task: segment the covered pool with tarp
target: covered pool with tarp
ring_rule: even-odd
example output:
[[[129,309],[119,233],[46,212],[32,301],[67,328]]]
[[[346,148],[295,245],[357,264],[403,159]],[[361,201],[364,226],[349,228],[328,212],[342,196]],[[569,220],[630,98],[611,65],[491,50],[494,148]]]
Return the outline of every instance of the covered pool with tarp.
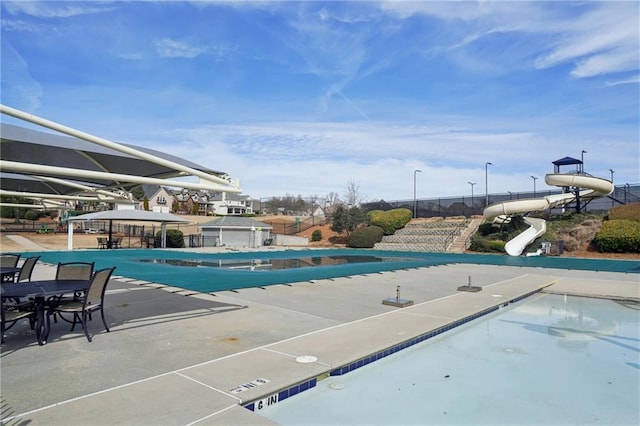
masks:
[[[116,266],[116,275],[178,287],[201,292],[210,292],[332,278],[395,270],[451,264],[503,265],[508,266],[553,268],[569,270],[603,271],[626,273],[640,273],[640,261],[549,257],[517,257],[483,254],[427,253],[348,249],[267,251],[211,253],[203,253],[190,251],[139,249],[124,249],[111,251],[100,250],[32,252],[28,255],[41,255],[41,261],[51,263],[81,261],[95,261],[97,269]],[[304,266],[286,269],[270,269],[267,265],[277,260],[294,260]],[[360,261],[352,262],[357,257],[361,257]]]

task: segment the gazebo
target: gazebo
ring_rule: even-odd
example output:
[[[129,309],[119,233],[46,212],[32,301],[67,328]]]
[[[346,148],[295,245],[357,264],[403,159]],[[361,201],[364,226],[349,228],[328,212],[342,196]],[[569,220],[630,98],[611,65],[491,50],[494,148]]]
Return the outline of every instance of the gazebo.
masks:
[[[112,235],[112,221],[134,221],[157,222],[161,222],[161,247],[166,248],[166,227],[167,223],[190,223],[190,221],[169,213],[164,213],[140,210],[110,210],[99,212],[86,214],[69,218],[69,222],[84,221],[109,221],[109,229],[108,246],[111,247]],[[73,226],[68,226],[68,231],[67,246],[68,250],[73,250]]]

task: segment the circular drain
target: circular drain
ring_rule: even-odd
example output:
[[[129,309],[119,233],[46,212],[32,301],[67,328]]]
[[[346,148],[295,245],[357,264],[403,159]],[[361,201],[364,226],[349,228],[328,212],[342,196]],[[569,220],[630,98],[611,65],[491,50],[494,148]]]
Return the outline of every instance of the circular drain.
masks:
[[[317,357],[313,356],[305,355],[307,356],[300,356],[296,358],[296,362],[301,363],[310,363],[315,362],[319,359]]]
[[[338,383],[333,383],[329,385],[330,388],[334,390],[343,390],[345,387],[346,386],[342,383],[336,382]]]

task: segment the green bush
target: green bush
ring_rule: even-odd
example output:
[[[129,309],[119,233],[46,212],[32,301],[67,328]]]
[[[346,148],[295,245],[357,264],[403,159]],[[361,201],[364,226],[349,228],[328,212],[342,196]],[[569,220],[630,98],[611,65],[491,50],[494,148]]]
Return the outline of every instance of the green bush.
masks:
[[[495,228],[492,223],[483,223],[478,227],[478,231],[481,235],[486,236],[495,232]]]
[[[166,229],[166,248],[181,248],[185,247],[184,238],[182,231],[173,229]],[[160,247],[162,236],[161,230],[156,233],[155,239],[156,243],[156,247]]]
[[[381,241],[384,234],[383,229],[378,226],[372,225],[357,229],[351,233],[347,243],[347,246],[354,248],[373,248],[376,243]]]
[[[38,220],[41,216],[36,210],[27,210],[24,215],[24,219],[32,221],[34,221]]]
[[[501,240],[489,240],[476,236],[474,236],[471,241],[470,248],[471,251],[480,252],[491,252],[504,253],[505,241]]]
[[[314,242],[321,241],[322,239],[322,231],[318,229],[313,231],[311,237],[311,241]]]
[[[371,224],[379,227],[383,229],[384,235],[391,235],[397,230],[403,228],[411,220],[412,216],[411,210],[404,208],[399,208],[387,211],[375,210],[368,213],[368,216]]]
[[[603,222],[602,227],[594,239],[595,244],[600,252],[623,252],[640,253],[640,225],[636,220],[622,219],[612,220]]]

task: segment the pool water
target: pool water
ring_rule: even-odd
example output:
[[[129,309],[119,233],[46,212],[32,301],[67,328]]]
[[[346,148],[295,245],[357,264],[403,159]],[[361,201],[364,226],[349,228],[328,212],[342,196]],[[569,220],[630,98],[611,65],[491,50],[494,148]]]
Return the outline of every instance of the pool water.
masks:
[[[388,262],[406,262],[417,261],[417,259],[397,257],[366,255],[346,255],[300,257],[286,258],[282,259],[263,257],[251,259],[225,259],[221,258],[215,259],[176,259],[148,258],[140,259],[140,262],[186,267],[196,267],[230,269],[241,269],[255,271],[263,271],[268,270],[272,271],[303,268],[313,267],[334,266],[349,264],[365,263]]]
[[[536,295],[347,374],[319,381],[316,387],[257,412],[281,425],[398,424],[511,424],[597,424],[640,425],[640,304],[553,295]]]

